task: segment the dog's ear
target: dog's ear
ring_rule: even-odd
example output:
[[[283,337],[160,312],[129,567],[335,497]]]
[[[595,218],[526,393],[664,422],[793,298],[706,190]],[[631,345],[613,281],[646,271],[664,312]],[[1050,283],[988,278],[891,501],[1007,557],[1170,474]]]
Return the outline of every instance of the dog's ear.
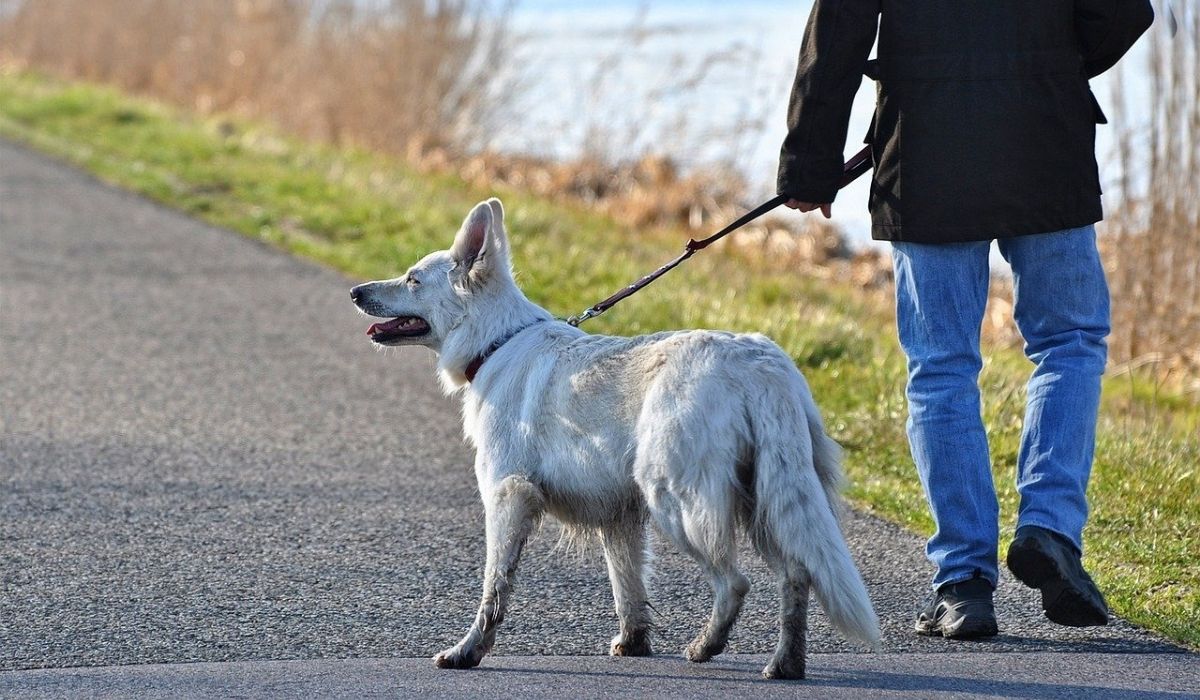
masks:
[[[455,271],[460,275],[468,275],[481,280],[490,271],[506,269],[507,263],[507,240],[503,223],[504,210],[499,200],[494,198],[476,205],[468,215],[456,237],[450,252],[455,262]]]
[[[504,229],[504,209],[500,199],[493,197],[486,201],[492,211],[493,217],[493,222],[496,228],[502,233]]]
[[[501,201],[494,197],[486,201],[492,212],[492,222],[489,232],[489,251],[492,255],[492,263],[499,269],[508,270],[510,265],[509,243],[505,223],[505,212]]]
[[[492,224],[493,214],[490,206],[485,202],[477,205],[473,208],[464,221],[456,237],[450,252],[456,264],[456,269],[466,271],[472,268],[486,256],[489,239],[489,230]]]

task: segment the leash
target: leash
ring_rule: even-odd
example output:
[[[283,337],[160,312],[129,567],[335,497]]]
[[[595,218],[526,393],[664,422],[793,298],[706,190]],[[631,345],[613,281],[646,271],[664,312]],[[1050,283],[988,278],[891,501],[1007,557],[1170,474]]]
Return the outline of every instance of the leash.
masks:
[[[639,291],[707,246],[780,206],[791,198],[785,195],[777,195],[756,207],[722,229],[708,237],[700,240],[689,239],[682,254],[650,273],[582,312],[581,314],[567,318],[565,322],[576,328],[583,322],[600,315],[621,301]],[[870,146],[859,151],[844,164],[843,176],[838,186],[840,190],[872,168]]]

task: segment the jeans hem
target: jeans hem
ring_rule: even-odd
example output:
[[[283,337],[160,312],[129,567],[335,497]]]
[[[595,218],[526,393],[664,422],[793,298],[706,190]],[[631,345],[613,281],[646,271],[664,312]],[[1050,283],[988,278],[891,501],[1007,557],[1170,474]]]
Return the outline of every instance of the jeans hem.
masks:
[[[1077,543],[1074,537],[1061,531],[1059,527],[1037,519],[1018,520],[1017,529],[1027,526],[1032,526],[1040,528],[1056,534],[1070,544],[1076,554],[1082,556],[1082,536]]]

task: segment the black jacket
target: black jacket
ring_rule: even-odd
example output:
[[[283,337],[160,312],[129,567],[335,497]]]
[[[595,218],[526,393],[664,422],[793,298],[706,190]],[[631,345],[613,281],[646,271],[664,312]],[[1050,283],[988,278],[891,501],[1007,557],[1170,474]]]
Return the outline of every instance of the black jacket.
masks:
[[[1095,157],[1095,124],[1106,121],[1086,81],[1112,66],[1150,25],[1154,13],[1148,0],[816,0],[805,32],[788,114],[789,131],[781,151],[778,192],[809,203],[832,202],[840,179],[851,104],[865,72],[877,80],[878,100],[867,143],[871,144],[874,166],[870,203],[875,239],[926,242],[968,241],[1046,232],[1087,225],[1102,219],[1098,172]],[[878,60],[867,62],[879,26]]]

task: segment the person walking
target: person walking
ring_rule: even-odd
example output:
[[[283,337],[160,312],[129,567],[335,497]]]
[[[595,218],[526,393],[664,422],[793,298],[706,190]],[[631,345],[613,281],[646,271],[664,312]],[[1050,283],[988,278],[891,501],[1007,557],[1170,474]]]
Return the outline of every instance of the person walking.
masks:
[[[917,633],[962,639],[994,636],[998,631],[992,599],[998,576],[999,517],[979,394],[980,336],[989,280],[989,247],[993,239],[1012,270],[1015,319],[1032,364],[1016,476],[1020,502],[1015,537],[1007,553],[1007,566],[1022,583],[1040,590],[1045,614],[1054,623],[1075,626],[1106,625],[1109,609],[1081,562],[1089,480],[1109,325],[1109,295],[1092,225],[1102,219],[1101,191],[1095,154],[1095,125],[1107,123],[1087,81],[1113,66],[1154,20],[1149,0],[1009,0],[1000,3],[951,0],[815,0],[803,39],[778,170],[778,191],[793,209],[830,214],[839,181],[852,101],[865,73],[877,82],[877,104],[867,139],[875,163],[869,201],[873,238],[891,242],[895,275],[897,330],[907,360],[908,440],[936,527],[925,552],[936,568],[931,598],[917,616]],[[877,59],[868,59],[878,33]]]

